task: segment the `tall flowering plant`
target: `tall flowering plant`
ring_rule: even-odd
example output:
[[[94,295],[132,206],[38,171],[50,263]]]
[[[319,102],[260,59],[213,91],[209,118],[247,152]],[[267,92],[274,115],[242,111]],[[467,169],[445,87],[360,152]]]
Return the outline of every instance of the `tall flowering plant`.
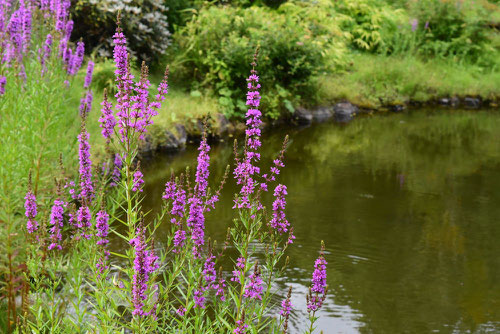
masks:
[[[51,331],[72,329],[81,332],[117,332],[129,330],[135,333],[171,332],[192,333],[225,333],[288,332],[289,318],[293,312],[290,289],[287,298],[282,301],[279,316],[274,315],[275,286],[289,262],[285,251],[294,241],[293,228],[286,214],[287,187],[278,181],[284,162],[284,153],[288,143],[287,137],[268,171],[260,167],[261,130],[260,87],[257,66],[258,52],[254,56],[251,73],[247,80],[247,128],[244,146],[240,151],[235,143],[234,177],[241,190],[234,197],[234,223],[229,229],[225,240],[219,244],[208,236],[205,227],[207,213],[216,208],[229,172],[229,165],[221,182],[213,187],[210,180],[210,146],[206,123],[199,145],[196,168],[171,177],[166,183],[160,212],[152,218],[142,211],[144,176],[138,160],[139,147],[168,93],[167,71],[154,96],[149,95],[148,67],[143,62],[140,77],[136,79],[131,73],[126,39],[119,24],[114,39],[114,56],[116,67],[116,104],[105,93],[99,122],[109,150],[115,153],[110,161],[97,171],[93,166],[85,115],[78,138],[79,156],[79,177],[77,182],[67,182],[68,193],[65,198],[58,193],[51,210],[50,233],[37,223],[41,221],[35,196],[29,191],[26,197],[26,221],[39,239],[50,241],[50,245],[42,249],[49,264],[58,261],[66,267],[64,279],[57,280],[57,271],[51,271],[54,284],[45,291],[48,280],[38,279],[30,287],[35,294],[50,292],[52,309],[40,313],[41,298],[35,298],[35,303],[28,303],[27,327],[33,329],[39,326]],[[316,312],[324,302],[326,293],[326,262],[322,253],[316,262],[308,304],[312,330]],[[66,298],[72,306],[71,313],[61,308],[57,298]],[[113,252],[111,242],[121,242],[126,250],[121,253]],[[274,199],[267,204],[261,195],[273,188]],[[154,233],[164,225],[171,231],[168,235]],[[234,265],[224,267],[224,259],[230,259]],[[35,266],[31,265],[30,272],[36,272]],[[68,232],[66,239],[60,228]],[[88,321],[88,314],[92,314],[92,320]],[[59,297],[54,291],[62,291]],[[67,256],[60,251],[67,250]]]

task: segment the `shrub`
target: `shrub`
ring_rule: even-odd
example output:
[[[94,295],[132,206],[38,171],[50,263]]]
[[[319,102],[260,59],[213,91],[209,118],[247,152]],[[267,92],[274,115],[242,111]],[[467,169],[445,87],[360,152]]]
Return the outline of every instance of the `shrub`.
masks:
[[[76,4],[72,9],[72,13],[75,23],[75,29],[74,34],[75,38],[82,38],[88,46],[95,49],[100,56],[112,56],[112,36],[114,32],[115,22],[118,12],[121,12],[124,32],[129,36],[129,52],[142,60],[155,60],[165,52],[170,43],[170,33],[168,29],[167,15],[167,9],[161,0],[141,0],[127,3],[123,1],[113,0],[78,0]]]
[[[235,8],[227,6],[213,6],[201,9],[197,16],[175,35],[181,51],[176,60],[176,64],[182,64],[182,71],[185,77],[194,81],[196,85],[213,88],[219,98],[219,102],[227,116],[242,116],[245,109],[244,103],[236,101],[235,97],[244,94],[242,90],[244,74],[247,70],[248,56],[258,44],[261,50],[262,87],[266,93],[263,102],[266,117],[276,118],[286,108],[293,112],[292,103],[306,97],[314,87],[310,79],[319,72],[326,71],[343,62],[343,45],[340,31],[332,20],[327,24],[315,19],[314,15],[322,15],[316,11],[315,5],[297,3],[285,3],[276,11],[254,6],[246,8]],[[321,4],[330,3],[322,0]]]

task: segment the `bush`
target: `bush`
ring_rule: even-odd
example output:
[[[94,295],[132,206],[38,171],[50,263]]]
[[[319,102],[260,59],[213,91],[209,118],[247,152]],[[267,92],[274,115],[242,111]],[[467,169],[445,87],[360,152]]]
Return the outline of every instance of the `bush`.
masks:
[[[297,2],[289,2],[275,10],[253,6],[246,8],[235,8],[228,6],[213,6],[201,9],[197,16],[174,35],[181,51],[176,59],[176,64],[182,64],[182,74],[194,84],[193,89],[198,89],[197,85],[213,89],[219,98],[219,103],[227,116],[240,116],[244,115],[245,105],[240,100],[246,86],[243,78],[249,69],[250,56],[258,45],[260,45],[260,65],[262,86],[265,92],[262,102],[265,115],[276,119],[283,110],[293,111],[292,104],[311,94],[314,88],[311,78],[322,71],[326,71],[343,63],[343,45],[340,31],[332,20],[323,23],[316,15],[322,15],[322,11],[316,11],[318,5],[331,6],[330,1],[321,1],[314,5]]]
[[[112,0],[78,0],[76,4],[72,9],[72,13],[75,24],[74,37],[82,38],[90,50],[95,48],[99,56],[112,56],[112,38],[116,25],[116,18],[119,11],[122,16],[122,26],[125,34],[129,37],[129,50],[132,55],[143,60],[155,60],[165,52],[170,43],[170,34],[167,21],[167,9],[161,0],[141,0],[128,4],[122,1]]]

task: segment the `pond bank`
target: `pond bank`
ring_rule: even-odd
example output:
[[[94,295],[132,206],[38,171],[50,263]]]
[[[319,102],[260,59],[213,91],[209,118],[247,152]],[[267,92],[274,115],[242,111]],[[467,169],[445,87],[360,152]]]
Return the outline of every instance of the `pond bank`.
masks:
[[[440,98],[425,102],[410,101],[404,104],[394,104],[372,109],[356,105],[347,101],[339,102],[331,105],[308,108],[302,107],[297,107],[294,113],[273,121],[263,123],[264,131],[280,125],[303,126],[332,120],[339,123],[347,123],[351,121],[357,116],[388,112],[398,113],[408,109],[415,109],[432,107],[446,109],[461,109],[476,110],[481,108],[490,109],[495,109],[499,106],[498,101],[489,100],[478,97],[467,96],[462,98],[454,96]],[[148,135],[141,148],[141,159],[147,159],[152,157],[157,153],[175,153],[183,150],[190,143],[197,142],[201,137],[203,130],[203,119],[199,118],[189,122],[179,123],[169,127],[156,126]],[[207,128],[211,141],[223,141],[244,134],[245,124],[237,120],[229,120],[221,113],[207,116]]]

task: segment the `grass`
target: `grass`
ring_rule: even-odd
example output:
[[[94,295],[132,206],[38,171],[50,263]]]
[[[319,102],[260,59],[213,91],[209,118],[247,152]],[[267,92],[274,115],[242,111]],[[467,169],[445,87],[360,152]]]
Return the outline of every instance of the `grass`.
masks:
[[[320,103],[325,104],[340,100],[347,100],[362,107],[373,109],[379,108],[384,105],[402,104],[411,100],[415,101],[424,102],[440,97],[451,96],[479,96],[485,99],[499,100],[500,96],[500,74],[495,70],[486,71],[474,65],[458,65],[445,60],[435,59],[424,61],[414,56],[396,57],[377,55],[355,55],[352,59],[350,68],[344,73],[319,77],[318,81],[320,89],[318,93]]]

